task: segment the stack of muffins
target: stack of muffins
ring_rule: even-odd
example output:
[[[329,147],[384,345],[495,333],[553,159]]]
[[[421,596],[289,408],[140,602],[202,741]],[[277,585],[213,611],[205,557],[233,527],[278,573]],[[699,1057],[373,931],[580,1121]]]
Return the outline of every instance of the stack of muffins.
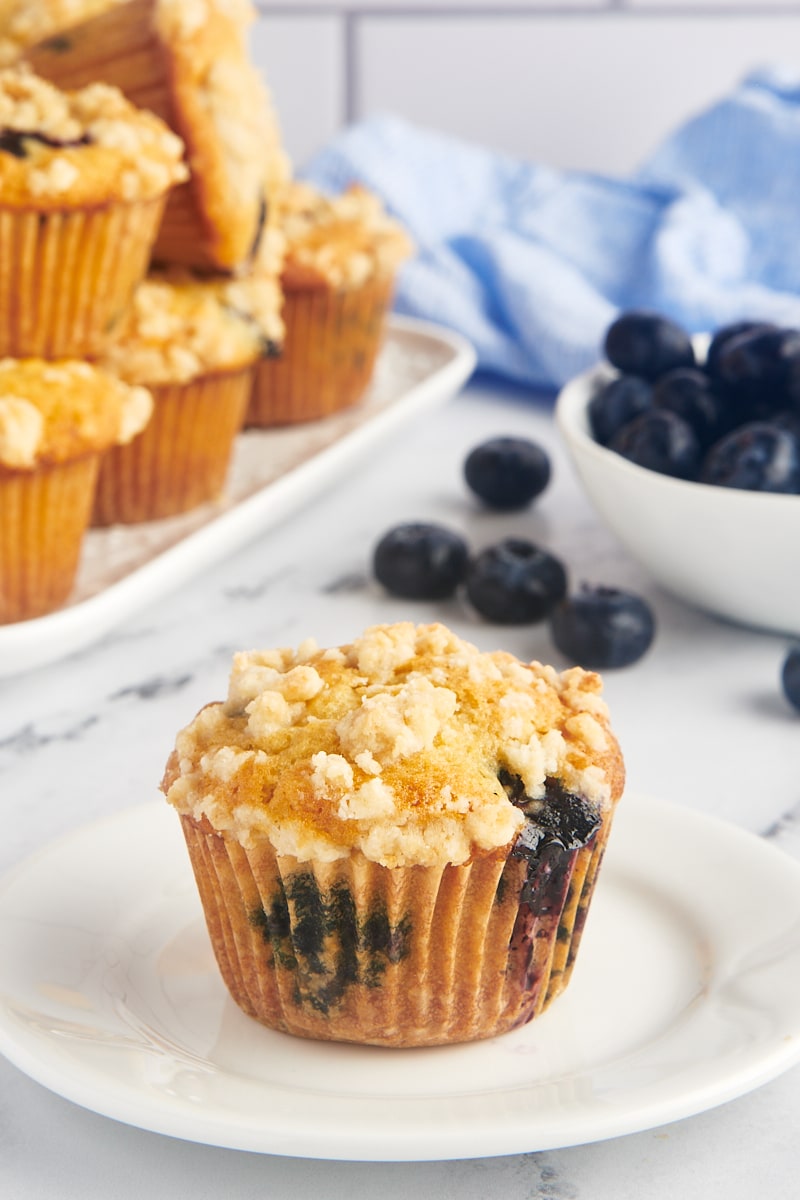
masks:
[[[36,382],[26,364],[24,395],[17,374],[3,370],[0,380],[0,623],[39,615],[63,604],[73,586],[85,524],[132,523],[170,516],[217,498],[224,486],[236,437],[244,425],[270,427],[324,417],[358,402],[366,392],[385,325],[397,267],[412,250],[406,235],[362,189],[329,199],[292,180],[269,95],[247,54],[246,35],[253,13],[249,0],[5,0],[0,10],[0,98],[0,355],[48,360],[46,381]],[[39,492],[57,464],[90,458],[94,463],[69,564],[53,576],[67,501]],[[17,495],[37,481],[37,497],[23,513]],[[52,360],[75,360],[58,383]]]

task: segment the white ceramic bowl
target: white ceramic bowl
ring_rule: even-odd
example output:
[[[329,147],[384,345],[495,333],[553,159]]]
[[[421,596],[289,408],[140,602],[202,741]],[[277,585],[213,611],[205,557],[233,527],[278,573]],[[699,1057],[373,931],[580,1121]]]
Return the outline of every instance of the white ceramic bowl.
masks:
[[[733,621],[800,637],[800,496],[751,492],[684,481],[637,466],[592,440],[587,415],[588,401],[601,381],[613,377],[614,369],[603,364],[569,382],[559,394],[555,418],[584,487],[597,512],[622,543],[665,589],[691,604]]]

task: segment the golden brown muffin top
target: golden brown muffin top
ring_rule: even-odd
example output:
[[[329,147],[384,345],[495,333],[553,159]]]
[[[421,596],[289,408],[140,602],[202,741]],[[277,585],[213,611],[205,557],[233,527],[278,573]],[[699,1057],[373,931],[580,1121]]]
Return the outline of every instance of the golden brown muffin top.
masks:
[[[569,792],[580,794],[600,811],[607,811],[622,791],[623,766],[596,675],[574,668],[561,674],[536,662],[525,664],[505,652],[483,653],[442,626],[405,623],[372,627],[350,645],[324,650],[309,641],[298,648],[236,654],[226,701],[210,704],[179,734],[162,786],[172,806],[249,846],[266,837],[279,854],[329,861],[360,850],[367,859],[389,866],[457,864],[510,845],[526,819],[497,778],[503,772],[519,780],[531,803],[544,799],[547,782],[555,777]]]
[[[31,470],[42,464],[60,463],[119,444],[127,443],[144,428],[152,412],[152,398],[145,388],[128,386],[112,375],[85,362],[74,360],[7,359],[0,360],[0,466],[15,470]]]
[[[3,206],[28,207],[59,210],[118,201],[127,202],[155,198],[186,177],[182,142],[157,117],[133,108],[117,89],[100,83],[66,94],[22,66],[0,71],[0,202]]]
[[[284,192],[281,202],[280,222],[287,241],[284,281],[288,286],[322,282],[334,287],[356,287],[376,276],[393,275],[401,263],[413,253],[413,244],[400,223],[387,215],[379,198],[358,184],[335,196],[327,196],[306,183],[295,181]]]
[[[185,382],[203,375],[246,367],[281,347],[284,325],[280,315],[282,296],[276,277],[262,274],[236,278],[202,278],[178,269],[150,274],[137,289],[127,312],[105,352],[104,365],[130,383],[150,385]]]

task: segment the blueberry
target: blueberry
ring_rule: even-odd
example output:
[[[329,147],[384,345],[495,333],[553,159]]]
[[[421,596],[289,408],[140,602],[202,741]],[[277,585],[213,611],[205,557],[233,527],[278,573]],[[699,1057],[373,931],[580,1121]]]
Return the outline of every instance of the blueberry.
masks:
[[[716,330],[710,342],[705,361],[705,371],[714,378],[720,378],[719,361],[722,348],[733,338],[740,334],[749,333],[757,329],[776,328],[769,323],[752,320],[744,320],[725,325]]]
[[[717,368],[719,377],[749,404],[748,418],[754,419],[787,406],[790,392],[796,389],[795,375],[800,374],[800,331],[769,326],[759,326],[738,334],[724,343],[718,353]]]
[[[613,322],[606,333],[605,344],[606,358],[622,372],[636,374],[653,381],[671,369],[695,365],[695,356],[690,338],[686,331],[674,322],[658,314],[642,311],[630,311],[622,314]]]
[[[800,712],[800,645],[794,645],[787,653],[782,668],[781,679],[783,691],[790,704]]]
[[[467,544],[462,537],[447,528],[433,524],[411,523],[391,528],[381,539],[374,550],[373,567],[375,577],[393,595],[411,599],[441,599],[451,596],[464,577],[469,555]]]
[[[493,438],[473,448],[467,457],[464,466],[466,482],[477,496],[494,509],[511,510],[524,508],[545,489],[550,479],[551,469],[549,456],[541,446],[525,438],[506,436]]]
[[[683,418],[668,410],[654,407],[622,427],[612,439],[608,447],[635,464],[660,473],[686,479],[694,479],[700,462],[700,445],[692,428]]]
[[[800,494],[800,442],[794,434],[774,424],[763,421],[750,423],[734,430],[712,446],[707,455],[700,473],[700,482],[719,486],[764,492]]]
[[[596,441],[603,445],[607,445],[618,429],[652,406],[653,393],[651,384],[637,375],[623,374],[613,378],[591,397],[588,407],[588,417],[591,430]]]
[[[608,587],[583,585],[579,592],[565,599],[554,608],[550,616],[550,628],[556,647],[570,661],[590,669],[604,669],[628,666],[642,657],[652,643],[655,632],[655,620],[649,605],[636,594]]]
[[[521,539],[509,538],[482,551],[470,562],[466,577],[466,593],[474,608],[487,620],[501,624],[521,624],[539,622],[566,593],[567,579],[565,570],[559,559],[534,544]]]
[[[654,386],[653,395],[654,405],[674,413],[687,422],[692,429],[701,447],[707,447],[727,430],[724,400],[708,376],[697,368],[677,368],[661,376]]]

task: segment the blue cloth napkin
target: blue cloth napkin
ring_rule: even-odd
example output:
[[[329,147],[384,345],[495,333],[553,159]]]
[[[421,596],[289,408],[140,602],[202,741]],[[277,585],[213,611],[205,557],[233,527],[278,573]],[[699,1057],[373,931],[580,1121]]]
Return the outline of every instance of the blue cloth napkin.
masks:
[[[710,329],[738,318],[757,317],[800,327],[800,75],[779,68],[751,75],[730,95],[677,130],[631,178],[562,171],[521,160],[383,115],[348,128],[311,161],[302,176],[333,193],[357,180],[378,193],[415,238],[419,254],[401,272],[396,302],[398,312],[433,320],[463,333],[476,347],[480,367],[531,386],[555,388],[599,358],[605,329],[620,309],[645,308],[669,314],[691,331]]]

